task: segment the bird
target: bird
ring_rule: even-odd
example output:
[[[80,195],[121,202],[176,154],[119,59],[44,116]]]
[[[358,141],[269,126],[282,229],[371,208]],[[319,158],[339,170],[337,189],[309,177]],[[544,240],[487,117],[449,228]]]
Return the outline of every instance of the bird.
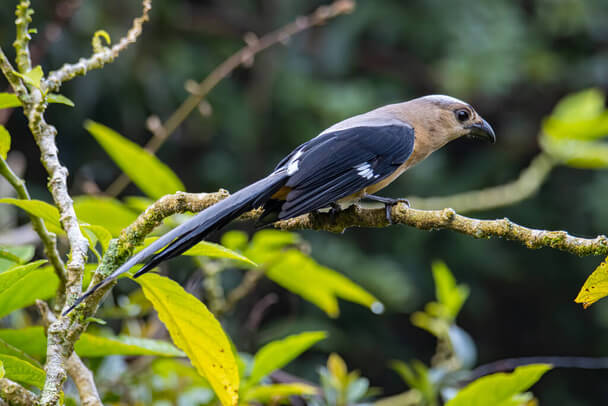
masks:
[[[481,117],[470,104],[446,95],[429,95],[402,102],[383,106],[338,122],[308,141],[300,145],[282,159],[270,174],[202,211],[187,221],[168,232],[128,260],[105,279],[89,289],[63,313],[68,313],[94,292],[145,259],[149,260],[133,276],[138,277],[154,268],[162,262],[180,255],[214,231],[220,229],[245,212],[261,207],[260,224],[265,225],[329,207],[335,210],[339,204],[355,203],[362,199],[384,203],[389,221],[390,208],[402,199],[393,199],[374,195],[406,171],[451,141],[463,137],[496,142],[495,132],[488,122]]]

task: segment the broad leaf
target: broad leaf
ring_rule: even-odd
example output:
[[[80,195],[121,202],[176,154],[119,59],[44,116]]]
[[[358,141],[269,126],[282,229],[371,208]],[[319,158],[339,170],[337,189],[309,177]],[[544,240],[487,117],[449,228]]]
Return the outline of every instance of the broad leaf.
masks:
[[[47,101],[50,103],[54,103],[63,104],[68,106],[73,107],[75,106],[73,102],[68,98],[60,94],[57,94],[51,93],[47,95]]]
[[[0,354],[0,362],[2,362],[5,372],[5,377],[7,378],[23,384],[35,386],[39,388],[43,387],[46,376],[44,370],[28,362],[13,356],[4,354]]]
[[[33,326],[20,329],[0,329],[0,339],[21,351],[39,360],[45,357],[46,353],[46,338],[43,327],[39,326]]]
[[[119,235],[122,230],[136,220],[137,214],[129,209],[119,201],[115,199],[103,197],[80,196],[74,199],[74,207],[78,217],[83,223],[102,226],[110,232],[115,237]]]
[[[136,280],[142,285],[145,296],[150,300],[157,311],[160,319],[166,326],[175,344],[185,352],[199,373],[207,379],[223,405],[236,405],[238,401],[239,375],[237,366],[230,342],[219,323],[203,303],[187,292],[178,284],[170,279],[151,274],[147,274]]]
[[[9,133],[4,126],[0,124],[0,157],[5,160],[7,159],[7,155],[10,149],[11,143],[11,138]]]
[[[53,232],[59,234],[64,234],[62,227],[61,229],[59,210],[54,206],[41,200],[26,200],[11,198],[0,198],[0,203],[11,204],[20,208],[32,215],[43,219],[48,229]]]
[[[184,191],[185,187],[173,171],[156,157],[139,146],[108,127],[92,121],[86,121],[85,127],[120,168],[146,195],[154,199],[179,191]]]
[[[242,401],[246,404],[253,401],[263,404],[278,404],[281,399],[284,399],[290,396],[296,396],[313,395],[317,393],[317,389],[313,386],[301,383],[289,383],[287,384],[278,384],[259,386],[249,389],[244,395]]]
[[[223,258],[235,260],[244,263],[248,265],[257,266],[257,264],[243,255],[229,249],[221,245],[205,241],[201,241],[181,255],[194,256],[203,256],[213,258]],[[157,237],[150,237],[145,239],[144,245],[139,251],[157,239]]]
[[[32,364],[42,368],[42,365],[38,361],[38,360],[26,353],[22,350],[1,339],[0,340],[0,354],[10,355],[28,362]]]
[[[575,299],[575,302],[582,304],[584,308],[587,308],[597,301],[608,295],[608,256],[594,271],[587,279]]]
[[[0,273],[14,266],[26,263],[32,259],[34,255],[35,251],[35,247],[32,245],[21,245],[19,246],[0,246],[0,251],[3,253],[0,253]]]
[[[41,85],[41,81],[44,74],[42,69],[40,65],[39,65],[24,74],[20,74],[16,72],[15,73],[23,79],[26,83],[39,89],[40,89]]]
[[[28,306],[35,303],[36,299],[47,299],[53,296],[57,289],[59,282],[58,278],[54,272],[49,268],[38,268],[47,260],[40,260],[24,265],[16,266],[0,274],[0,317],[4,316],[15,310]]]
[[[268,266],[266,276],[292,292],[301,296],[319,307],[332,317],[337,317],[339,313],[338,297],[370,308],[375,312],[381,312],[383,307],[381,303],[375,297],[343,275],[319,264],[311,258],[296,250],[290,250],[276,255]],[[258,262],[256,257],[249,257]]]
[[[0,109],[9,108],[20,107],[21,103],[19,99],[16,94],[12,93],[0,93]]]
[[[325,332],[321,331],[315,332],[307,332],[290,336],[281,340],[274,341],[266,345],[257,352],[254,359],[253,369],[247,382],[248,386],[256,384],[263,378],[274,371],[283,367],[296,358],[302,353],[327,336]]]
[[[497,373],[480,378],[471,383],[464,388],[453,398],[445,406],[479,406],[511,404],[512,399],[527,390],[539,380],[553,366],[546,364],[532,364],[525,366],[521,366],[517,368],[511,373]]]
[[[101,245],[104,252],[106,251],[112,238],[112,234],[105,227],[98,225],[82,224],[81,227],[91,232],[95,236],[97,241],[99,241]]]
[[[165,357],[185,357],[184,353],[170,343],[166,341],[126,336],[106,337],[84,333],[75,345],[75,349],[78,355],[85,357],[103,357],[109,355],[124,355],[128,356],[145,355],[149,355]]]

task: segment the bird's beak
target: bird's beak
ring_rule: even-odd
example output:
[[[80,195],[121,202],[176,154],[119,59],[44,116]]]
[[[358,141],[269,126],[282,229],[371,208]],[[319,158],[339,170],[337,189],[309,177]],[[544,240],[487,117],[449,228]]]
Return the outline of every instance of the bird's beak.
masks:
[[[481,118],[481,121],[473,124],[467,127],[469,131],[467,137],[474,139],[478,139],[487,141],[493,143],[497,140],[493,129],[487,121]]]

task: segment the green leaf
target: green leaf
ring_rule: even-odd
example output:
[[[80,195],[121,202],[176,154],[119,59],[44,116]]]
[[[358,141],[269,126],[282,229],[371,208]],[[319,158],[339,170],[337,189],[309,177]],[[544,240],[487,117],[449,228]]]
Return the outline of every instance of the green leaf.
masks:
[[[126,175],[150,198],[157,199],[165,195],[185,190],[185,187],[173,171],[156,157],[136,144],[109,128],[98,123],[89,120],[85,123],[85,127]]]
[[[4,366],[2,362],[0,362],[0,379],[5,377],[5,371]]]
[[[15,93],[0,93],[0,109],[19,107],[21,106],[21,102]]]
[[[102,226],[112,234],[112,236],[117,237],[121,231],[137,219],[137,214],[129,209],[119,201],[113,198],[84,196],[79,196],[74,199],[74,207],[78,217],[83,223]]]
[[[51,93],[47,95],[47,101],[50,103],[57,103],[66,105],[71,107],[75,107],[75,104],[68,98],[60,94]]]
[[[586,169],[599,169],[608,167],[608,144],[605,142],[599,142],[583,141],[572,139],[557,139],[547,136],[541,136],[539,140],[540,144],[544,151],[556,159],[571,167]]]
[[[220,324],[202,302],[187,292],[178,284],[170,279],[151,274],[147,274],[137,279],[141,285],[147,299],[151,301],[160,319],[166,326],[175,344],[185,352],[199,373],[207,379],[223,405],[237,405],[238,401],[239,376],[238,369],[231,345]]]
[[[587,308],[597,301],[607,296],[608,296],[608,256],[593,272],[587,279],[583,285],[574,301],[583,305],[584,308]]]
[[[508,404],[513,397],[518,395],[527,390],[539,380],[553,366],[546,364],[530,364],[532,365],[521,366],[517,368],[511,373],[495,373],[478,379],[468,385],[446,404],[446,406],[476,406],[499,405]]]
[[[381,312],[384,306],[371,294],[341,274],[319,264],[311,258],[296,250],[289,250],[274,255],[274,260],[269,263],[266,276],[285,288],[318,306],[331,317],[337,317],[339,314],[338,297],[368,307],[375,312]],[[259,263],[256,257],[248,256]]]
[[[28,362],[13,356],[4,354],[0,354],[0,362],[2,362],[5,372],[5,378],[7,378],[23,384],[35,386],[39,388],[43,387],[46,376],[44,370]]]
[[[10,149],[11,143],[11,138],[9,133],[4,126],[0,124],[0,157],[5,160],[7,159],[7,155]]]
[[[102,357],[110,355],[122,355],[129,356],[148,355],[166,357],[182,357],[186,356],[183,352],[170,343],[165,341],[159,340],[126,336],[105,337],[85,333],[75,345],[75,349],[78,355],[85,357]]]
[[[54,206],[41,200],[26,200],[11,198],[0,198],[0,203],[11,204],[20,208],[32,215],[43,219],[48,229],[54,233],[63,235],[64,233],[63,229],[61,228],[59,210]]]
[[[284,339],[271,342],[260,349],[255,355],[254,360],[253,368],[249,378],[246,385],[251,386],[257,383],[263,378],[274,371],[283,367],[319,341],[327,337],[326,333],[322,331],[315,331],[313,332],[306,332],[289,336]]]
[[[248,265],[257,266],[257,264],[248,258],[221,245],[204,241],[201,241],[181,255],[194,256],[203,256],[213,258],[223,258],[235,260],[244,263]],[[144,248],[159,238],[157,237],[150,237],[145,239],[144,244],[139,250]]]
[[[22,78],[25,83],[35,87],[36,88],[40,89],[41,85],[41,81],[44,75],[43,71],[40,65],[39,65],[24,74],[20,74],[16,72],[15,73]]]
[[[47,261],[45,260],[38,260],[25,265],[16,266],[0,274],[0,318],[15,310],[28,306],[35,303],[36,299],[47,299],[53,296],[58,288],[59,282],[58,278],[54,272],[49,268],[38,268]]]
[[[16,265],[27,263],[29,261],[33,258],[35,251],[35,247],[32,245],[21,245],[19,246],[0,246],[0,251],[5,254],[0,254],[0,273]],[[7,258],[12,255],[12,260]]]
[[[276,404],[281,400],[291,396],[296,396],[313,395],[317,393],[317,389],[313,386],[301,383],[290,383],[286,384],[278,384],[259,386],[247,390],[243,397],[242,402],[247,404],[254,401],[263,404]]]
[[[435,261],[432,265],[432,271],[435,283],[437,300],[443,307],[445,313],[444,316],[450,320],[454,320],[460,311],[469,294],[469,289],[464,285],[457,285],[454,277],[445,263],[441,261]]]
[[[397,372],[402,379],[410,388],[418,390],[425,400],[432,401],[435,397],[435,387],[430,377],[429,370],[422,362],[415,360],[411,361],[411,366],[402,361],[396,360],[390,363],[391,368],[396,372]]]
[[[7,343],[9,345],[37,359],[41,359],[45,357],[46,353],[46,338],[43,327],[39,326],[34,326],[21,329],[0,329],[0,339]],[[8,354],[12,356],[16,354]]]
[[[592,119],[597,117],[602,114],[605,108],[605,96],[600,89],[592,88],[569,95],[560,100],[552,112],[552,116],[558,119],[566,121],[577,121],[585,119]]]
[[[140,196],[128,196],[123,199],[125,205],[135,212],[141,212],[145,211],[148,207],[154,203],[154,200],[146,197]]]
[[[1,339],[0,340],[0,354],[4,354],[16,357],[33,364],[39,367],[43,366],[33,357],[26,353],[20,349]]]
[[[96,238],[100,243],[104,252],[106,251],[112,238],[112,234],[104,227],[99,225],[81,224],[81,228],[88,230],[95,235]]]

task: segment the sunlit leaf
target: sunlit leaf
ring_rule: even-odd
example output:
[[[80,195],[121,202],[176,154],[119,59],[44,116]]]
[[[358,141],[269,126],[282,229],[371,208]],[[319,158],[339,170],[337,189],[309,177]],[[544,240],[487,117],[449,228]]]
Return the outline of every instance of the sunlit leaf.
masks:
[[[608,143],[604,142],[599,142],[583,141],[571,139],[556,140],[551,137],[544,136],[539,139],[542,149],[554,158],[569,166],[584,169],[599,169],[608,167]]]
[[[12,93],[0,93],[0,109],[18,107],[22,106],[21,105],[21,103],[19,99],[16,94]]]
[[[0,354],[0,360],[3,364],[5,372],[5,377],[12,380],[23,384],[36,386],[36,387],[40,388],[44,385],[45,377],[46,376],[44,370],[28,362],[13,356],[4,354]]]
[[[104,227],[99,225],[81,224],[81,228],[88,230],[95,235],[96,238],[100,243],[104,252],[106,251],[112,238],[112,234]]]
[[[205,241],[201,241],[181,255],[194,256],[204,256],[212,258],[223,258],[235,260],[252,266],[257,266],[257,264],[243,255],[229,249],[221,245]],[[150,237],[145,239],[143,247],[138,247],[138,251],[149,245],[157,239],[157,237]]]
[[[313,395],[317,393],[317,389],[313,386],[301,383],[290,383],[286,384],[277,384],[253,387],[245,392],[242,401],[245,402],[250,402],[255,401],[264,404],[276,404],[282,400],[290,396],[296,396]]]
[[[582,304],[584,308],[587,308],[597,301],[607,296],[608,296],[608,258],[606,258],[594,271],[587,279],[575,299],[575,302]]]
[[[238,404],[239,377],[237,364],[228,339],[219,323],[202,302],[187,292],[178,284],[170,279],[151,274],[147,274],[136,280],[142,285],[145,296],[150,300],[157,311],[160,319],[166,326],[175,344],[185,352],[201,375],[206,378],[224,406]]]
[[[0,124],[0,157],[5,160],[7,159],[7,155],[10,149],[11,143],[11,138],[9,133],[4,126]]]
[[[517,368],[511,373],[497,373],[480,378],[471,383],[464,388],[453,398],[445,406],[472,406],[503,405],[503,402],[509,402],[513,397],[518,395],[527,390],[539,380],[553,366],[546,364],[530,364],[532,365],[521,366]]]
[[[20,329],[0,329],[0,339],[21,351],[39,360],[43,358],[46,354],[46,338],[43,327],[39,326],[33,326]],[[16,354],[8,354],[12,356]]]
[[[470,290],[464,285],[457,285],[456,281],[446,264],[440,261],[435,261],[432,265],[432,271],[436,289],[436,296],[438,301],[444,308],[446,317],[452,320],[457,316],[468,296]]]
[[[24,265],[16,266],[0,274],[0,317],[1,317],[15,310],[34,304],[36,299],[47,299],[53,296],[58,288],[59,280],[55,273],[50,268],[38,268],[47,260],[40,260]]]
[[[86,121],[85,127],[126,175],[149,197],[157,199],[165,195],[185,190],[184,185],[168,166],[163,163],[156,157],[136,144],[109,128],[93,121]]]
[[[301,296],[319,307],[332,317],[337,317],[339,314],[338,297],[368,307],[375,312],[381,312],[383,307],[381,303],[375,297],[343,275],[319,264],[311,258],[296,250],[278,253],[268,265],[266,276],[290,291]],[[258,262],[256,257],[249,257]]]
[[[59,210],[54,206],[41,200],[26,200],[11,198],[0,198],[0,203],[11,204],[20,208],[32,215],[39,217],[43,219],[48,229],[53,232],[59,234],[64,234],[62,227],[61,229]]]
[[[107,230],[115,237],[119,235],[122,230],[136,220],[137,214],[129,209],[119,201],[111,198],[103,197],[79,196],[74,199],[74,207],[78,217],[82,222],[90,224],[103,226]]]
[[[0,251],[3,253],[7,253],[11,255],[2,255],[0,252],[0,272],[3,272],[8,269],[16,265],[22,264],[26,263],[32,259],[35,253],[35,247],[32,245],[21,245],[17,246],[0,246]],[[12,259],[9,259],[9,256],[12,256]]]
[[[78,354],[83,357],[101,357],[109,355],[126,355],[130,356],[143,355],[150,355],[166,357],[182,357],[186,355],[170,343],[166,341],[126,336],[105,337],[84,333],[75,345],[75,349]]]
[[[569,95],[560,100],[552,112],[552,116],[561,120],[568,121],[576,121],[595,118],[602,114],[605,108],[605,96],[601,90],[593,88],[574,93]]]
[[[72,107],[76,106],[75,105],[72,100],[71,100],[65,96],[60,94],[51,93],[47,95],[47,99],[49,103],[57,103],[66,105]]]
[[[0,354],[4,354],[16,357],[23,360],[33,364],[39,367],[43,367],[38,361],[38,360],[26,353],[22,350],[1,339],[0,340]]]
[[[327,334],[321,330],[314,332],[306,332],[290,336],[284,339],[271,342],[260,349],[255,355],[254,360],[253,368],[247,383],[248,386],[254,385],[266,376],[274,371],[283,367],[319,341],[326,338]]]
[[[39,65],[24,74],[15,73],[22,78],[24,82],[36,88],[40,89],[41,85],[41,81],[44,74],[42,69],[40,65]]]

